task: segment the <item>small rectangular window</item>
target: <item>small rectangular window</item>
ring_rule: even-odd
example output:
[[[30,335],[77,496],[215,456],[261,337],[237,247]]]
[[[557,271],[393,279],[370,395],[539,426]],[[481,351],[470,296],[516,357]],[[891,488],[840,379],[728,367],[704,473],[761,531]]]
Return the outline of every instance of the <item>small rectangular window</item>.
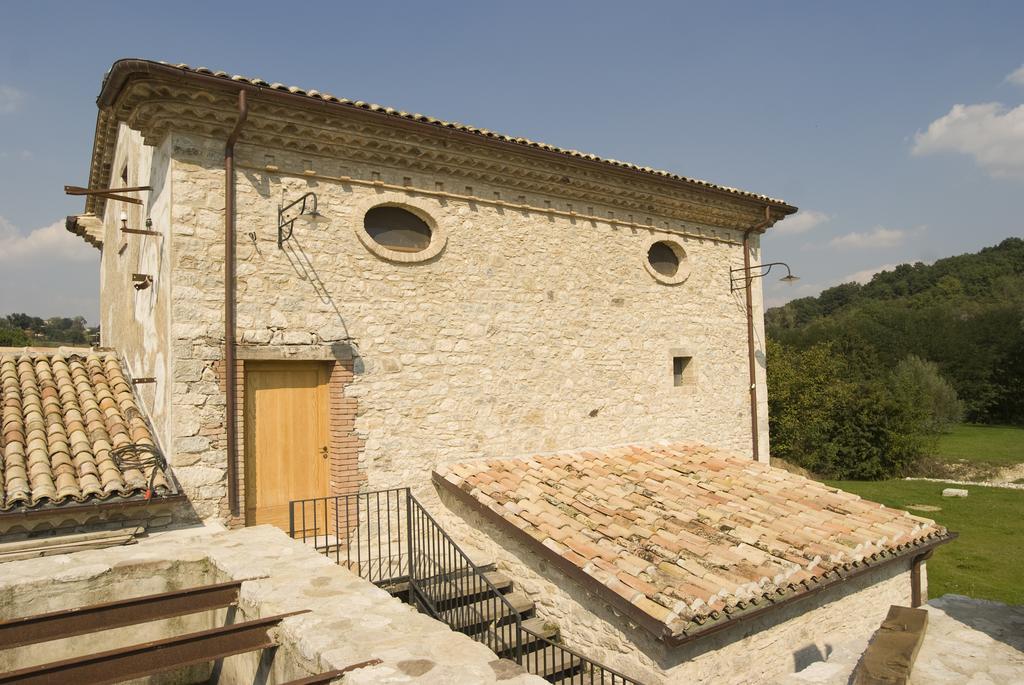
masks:
[[[692,361],[692,357],[684,356],[675,356],[672,358],[673,364],[673,385],[677,387],[687,386],[691,386],[695,384]]]
[[[128,179],[128,167],[126,163],[122,169],[121,176],[121,180],[123,184],[127,185]]]

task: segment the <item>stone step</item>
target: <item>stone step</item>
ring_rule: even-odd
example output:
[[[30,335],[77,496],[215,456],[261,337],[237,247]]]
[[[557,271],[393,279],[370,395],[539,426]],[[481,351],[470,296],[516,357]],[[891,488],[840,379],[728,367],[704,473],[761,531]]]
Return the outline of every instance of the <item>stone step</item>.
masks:
[[[521,645],[522,653],[525,654],[538,649],[545,645],[544,639],[554,641],[559,638],[559,628],[539,617],[535,617],[522,620],[522,627],[531,632],[522,632]],[[514,640],[514,636],[507,631],[498,630],[489,644],[499,656],[507,658],[514,659],[516,646]]]
[[[444,620],[457,630],[462,631],[494,622],[501,624],[506,623],[511,614],[507,605],[496,598],[488,598],[441,612]],[[532,616],[535,605],[526,595],[519,592],[514,591],[504,596],[508,603],[525,618]]]
[[[461,573],[444,579],[429,579],[426,583],[426,589],[437,606],[445,609],[479,600],[482,596],[490,591],[486,584],[470,574]],[[500,593],[505,594],[511,591],[513,584],[512,580],[502,573],[495,571],[487,571],[482,574]],[[406,595],[409,589],[408,579],[389,584],[384,588],[393,596]]]
[[[612,677],[611,674],[605,674],[603,679],[601,673],[581,667],[581,669],[576,672],[548,681],[556,685],[620,685],[625,682],[619,677]]]
[[[550,645],[524,654],[522,666],[532,673],[548,679],[554,678],[553,682],[558,682],[579,673],[583,662],[578,658],[554,645]]]

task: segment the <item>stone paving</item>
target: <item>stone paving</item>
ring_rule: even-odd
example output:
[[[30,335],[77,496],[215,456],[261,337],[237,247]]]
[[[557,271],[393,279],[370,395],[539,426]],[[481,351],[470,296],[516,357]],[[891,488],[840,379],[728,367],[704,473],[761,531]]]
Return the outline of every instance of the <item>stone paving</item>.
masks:
[[[1024,606],[1014,606],[956,595],[946,595],[928,602],[929,622],[925,638],[908,685],[1002,685],[1012,683],[1024,683]],[[816,662],[798,673],[792,674],[778,681],[778,685],[846,685],[867,643],[867,637],[861,641],[836,646],[825,661]]]

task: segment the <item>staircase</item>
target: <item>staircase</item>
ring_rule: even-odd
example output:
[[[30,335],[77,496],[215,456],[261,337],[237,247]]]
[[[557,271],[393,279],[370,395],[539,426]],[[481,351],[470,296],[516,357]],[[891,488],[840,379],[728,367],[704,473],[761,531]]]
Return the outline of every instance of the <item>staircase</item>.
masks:
[[[535,603],[526,595],[515,590],[513,581],[506,575],[496,570],[493,563],[476,566],[489,583],[483,584],[466,584],[450,578],[438,580],[449,588],[441,607],[442,619],[454,629],[492,647],[497,656],[515,661],[517,645],[521,656],[520,663],[531,672],[556,685],[572,685],[589,683],[591,670],[582,659],[567,651],[561,644],[559,627],[537,615]],[[401,581],[383,586],[393,595],[407,602],[412,595],[408,581]],[[515,611],[511,613],[504,603],[495,602],[480,592],[480,585],[494,587]],[[519,614],[522,637],[518,644],[508,639],[515,613]],[[602,683],[601,677],[595,673],[593,682]],[[612,682],[609,677],[604,682]]]
[[[475,564],[406,488],[290,502],[290,534],[361,577],[380,586],[434,618],[488,646],[499,656],[511,660],[554,685],[642,685],[634,680],[587,657],[563,644],[558,627],[537,616],[535,602],[514,587],[513,581],[490,564]]]

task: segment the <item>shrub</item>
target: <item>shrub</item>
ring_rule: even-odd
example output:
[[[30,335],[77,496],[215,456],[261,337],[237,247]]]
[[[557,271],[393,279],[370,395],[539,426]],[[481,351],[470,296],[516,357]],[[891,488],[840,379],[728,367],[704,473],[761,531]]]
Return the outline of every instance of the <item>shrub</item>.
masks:
[[[934,434],[946,432],[963,418],[963,406],[954,388],[940,372],[936,364],[913,355],[910,355],[898,363],[893,373],[893,388],[907,404],[917,408],[923,413],[922,426],[925,431]]]
[[[870,355],[858,348],[847,350],[830,343],[820,343],[799,351],[769,340],[768,389],[770,435],[773,455],[829,478],[842,479],[880,479],[900,474],[921,456],[926,445],[925,413],[910,393],[897,392],[888,374],[871,372],[875,365]]]

